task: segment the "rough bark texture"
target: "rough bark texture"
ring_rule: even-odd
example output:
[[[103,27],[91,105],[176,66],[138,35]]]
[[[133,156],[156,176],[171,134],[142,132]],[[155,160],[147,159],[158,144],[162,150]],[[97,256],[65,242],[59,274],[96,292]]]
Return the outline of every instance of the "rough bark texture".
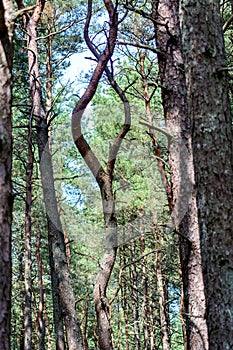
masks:
[[[232,224],[233,210],[233,191],[232,187],[233,181],[232,140],[232,119],[228,95],[226,64],[219,9],[219,1],[213,1],[201,0],[197,1],[183,0],[181,10],[183,46],[185,61],[185,69],[188,93],[188,111],[192,124],[192,138],[196,185],[198,211],[205,292],[207,301],[207,308],[206,315],[208,327],[210,350],[233,349],[233,295],[232,291],[233,279],[233,228]]]
[[[11,113],[12,91],[12,75],[11,71],[12,67],[13,46],[12,42],[13,32],[13,24],[12,20],[13,14],[13,1],[1,0],[0,3],[0,272],[0,349],[5,350],[10,350],[10,325],[11,303],[11,233],[12,211],[12,196],[11,175],[12,153],[12,128]]]
[[[155,24],[157,48],[161,53],[158,56],[159,72],[162,88],[162,97],[165,117],[168,130],[172,137],[172,141],[170,147],[170,162],[173,201],[172,216],[176,231],[180,234],[180,257],[182,269],[183,292],[184,298],[184,307],[182,312],[186,325],[186,331],[185,338],[187,337],[186,349],[208,349],[207,328],[205,318],[205,299],[202,272],[196,202],[192,187],[194,178],[192,153],[190,143],[191,138],[187,112],[186,99],[187,92],[183,64],[181,45],[181,36],[179,24],[179,6],[177,0],[160,0],[154,7],[153,12],[153,16],[156,21]]]

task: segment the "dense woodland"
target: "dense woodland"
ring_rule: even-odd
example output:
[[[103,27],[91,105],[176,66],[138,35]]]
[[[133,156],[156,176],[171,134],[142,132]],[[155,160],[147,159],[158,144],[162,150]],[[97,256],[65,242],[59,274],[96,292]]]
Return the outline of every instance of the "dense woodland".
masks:
[[[232,0],[88,0],[84,1],[0,0],[0,282],[0,350],[112,350],[233,350],[233,180],[232,116],[233,6]]]

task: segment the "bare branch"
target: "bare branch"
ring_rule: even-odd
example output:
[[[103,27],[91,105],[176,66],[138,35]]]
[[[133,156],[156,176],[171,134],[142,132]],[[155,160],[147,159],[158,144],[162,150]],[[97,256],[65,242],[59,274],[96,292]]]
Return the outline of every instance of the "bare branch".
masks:
[[[157,54],[162,54],[162,52],[156,48],[152,47],[152,46],[134,42],[126,41],[122,42],[124,41],[121,41],[117,42],[117,45],[130,46],[131,46],[144,49],[149,50],[152,52],[156,53]]]

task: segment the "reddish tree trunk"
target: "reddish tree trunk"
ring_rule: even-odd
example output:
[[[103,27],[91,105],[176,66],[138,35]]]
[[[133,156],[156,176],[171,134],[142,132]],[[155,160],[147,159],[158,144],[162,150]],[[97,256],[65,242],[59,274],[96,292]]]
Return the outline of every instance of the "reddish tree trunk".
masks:
[[[160,0],[154,5],[153,14],[155,20],[155,26],[157,47],[161,53],[158,54],[159,72],[161,82],[164,113],[168,130],[172,137],[170,148],[170,162],[173,202],[172,215],[175,228],[180,236],[180,256],[182,271],[184,306],[182,313],[186,323],[187,349],[208,349],[208,344],[207,327],[205,317],[205,300],[200,249],[199,231],[197,219],[197,211],[195,194],[192,188],[194,179],[193,161],[192,157],[190,128],[187,111],[187,105],[186,96],[187,94],[181,44],[181,38],[179,18],[179,1],[175,0]]]
[[[199,224],[202,256],[202,264],[207,305],[206,316],[208,327],[210,350],[233,349],[233,295],[232,291],[233,273],[233,227],[232,223],[233,211],[233,182],[232,117],[229,104],[226,64],[219,7],[221,1],[213,1],[201,0],[194,2],[190,0],[182,0],[181,5],[182,14],[181,18],[183,47],[185,60],[185,69],[188,92],[188,113],[191,119],[192,127],[192,138]],[[196,283],[200,283],[197,278]]]

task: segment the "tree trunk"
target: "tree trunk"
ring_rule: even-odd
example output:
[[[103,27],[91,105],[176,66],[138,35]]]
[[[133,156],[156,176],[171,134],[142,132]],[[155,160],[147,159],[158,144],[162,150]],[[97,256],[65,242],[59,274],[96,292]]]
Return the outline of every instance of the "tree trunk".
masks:
[[[164,277],[165,273],[162,269],[161,264],[162,266],[162,255],[158,250],[156,253],[156,272],[157,286],[158,298],[159,306],[160,324],[161,340],[162,346],[162,350],[170,350],[170,330],[169,317],[167,308],[168,304],[167,288],[165,279]]]
[[[12,155],[12,117],[11,113],[12,97],[12,76],[13,36],[13,1],[7,0],[1,0],[0,3],[0,87],[0,269],[1,273],[0,278],[0,308],[1,312],[0,321],[0,349],[5,350],[10,349],[11,291],[11,275],[12,271],[11,262],[11,233],[12,211],[12,190],[11,177]]]
[[[26,169],[26,199],[25,222],[25,247],[24,264],[25,268],[24,272],[25,292],[25,298],[24,321],[24,350],[31,350],[32,344],[32,278],[31,274],[32,266],[31,246],[32,224],[31,210],[32,206],[32,184],[33,168],[34,158],[32,146],[32,119],[30,115],[28,125],[28,161]]]
[[[232,291],[233,275],[233,228],[232,224],[233,210],[233,190],[232,186],[233,172],[232,145],[232,119],[228,94],[228,88],[226,64],[219,7],[221,1],[213,1],[201,0],[194,2],[190,0],[182,0],[181,15],[182,35],[188,96],[188,113],[191,119],[192,127],[192,139],[197,199],[204,281],[207,304],[206,316],[207,320],[209,337],[209,345],[211,350],[224,349],[233,349],[233,295]]]
[[[191,145],[190,128],[188,118],[186,102],[186,94],[187,94],[182,55],[180,26],[178,17],[179,9],[177,0],[160,0],[153,10],[153,16],[156,21],[155,24],[157,47],[161,53],[158,54],[159,72],[162,89],[162,99],[167,128],[172,137],[172,141],[169,149],[170,153],[169,163],[170,163],[173,200],[172,216],[176,231],[180,234],[180,257],[182,269],[182,275],[184,294],[184,308],[182,312],[186,323],[187,349],[208,349],[208,344],[207,327],[205,317],[205,300],[201,261],[199,232],[197,220],[197,211],[195,195],[193,188],[193,163]]]
[[[43,281],[42,276],[43,276],[42,261],[40,251],[40,246],[41,238],[40,231],[38,230],[36,238],[36,252],[38,271],[38,280],[39,300],[38,318],[39,330],[39,350],[45,350],[45,326],[44,313],[44,309],[45,305],[44,300]]]
[[[25,17],[25,26],[27,33],[29,74],[33,115],[36,122],[37,130],[37,138],[39,154],[42,186],[48,225],[48,233],[49,247],[52,282],[54,309],[55,320],[56,342],[57,350],[65,350],[65,346],[63,326],[63,319],[66,329],[67,341],[69,350],[79,350],[83,349],[81,332],[75,309],[75,298],[68,268],[64,238],[61,222],[58,210],[56,195],[55,191],[51,152],[48,143],[49,139],[48,135],[49,123],[42,100],[42,89],[40,83],[40,79],[37,42],[36,38],[37,34],[37,27],[45,2],[43,1],[38,1],[35,11],[30,18]]]
[[[136,253],[136,245],[135,240],[133,240],[134,235],[133,228],[134,227],[130,227],[132,241],[130,244],[130,256],[131,260],[130,271],[131,286],[132,300],[133,321],[134,331],[134,349],[136,350],[140,350],[141,348],[140,336],[139,315],[139,301],[138,280],[138,275],[136,267],[136,263],[134,262]]]
[[[95,307],[97,319],[98,328],[99,344],[101,350],[109,350],[113,349],[112,334],[110,323],[110,307],[107,298],[106,293],[108,284],[115,261],[116,257],[117,249],[117,225],[115,215],[115,203],[113,197],[112,188],[112,184],[111,180],[107,176],[105,183],[101,189],[105,226],[106,231],[105,246],[105,252],[102,261],[100,265],[100,270],[95,283],[94,290],[94,297]]]

